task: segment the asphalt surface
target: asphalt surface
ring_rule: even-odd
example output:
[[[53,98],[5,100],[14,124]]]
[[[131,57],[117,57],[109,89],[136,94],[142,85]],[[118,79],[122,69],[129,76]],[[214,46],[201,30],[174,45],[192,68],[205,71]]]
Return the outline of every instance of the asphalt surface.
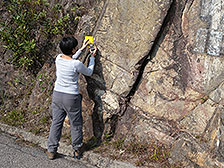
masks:
[[[93,166],[87,165],[76,160],[74,160],[71,156],[70,158],[66,156],[60,155],[54,160],[48,160],[47,156],[44,150],[36,146],[29,143],[27,143],[18,138],[2,132],[0,130],[0,168],[60,168],[64,167],[69,168],[93,168]]]

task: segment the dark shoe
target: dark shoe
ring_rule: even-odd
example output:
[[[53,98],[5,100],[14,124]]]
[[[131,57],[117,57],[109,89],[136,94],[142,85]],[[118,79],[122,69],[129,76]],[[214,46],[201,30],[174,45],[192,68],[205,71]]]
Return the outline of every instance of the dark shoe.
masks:
[[[48,152],[49,151],[46,152],[49,160],[51,160],[55,159],[56,153]]]
[[[82,157],[82,152],[79,150],[75,150],[74,155],[74,157],[72,158],[80,160]]]

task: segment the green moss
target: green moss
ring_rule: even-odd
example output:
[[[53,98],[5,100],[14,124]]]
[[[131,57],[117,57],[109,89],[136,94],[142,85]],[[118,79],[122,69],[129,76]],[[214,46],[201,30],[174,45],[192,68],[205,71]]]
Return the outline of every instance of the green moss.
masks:
[[[14,110],[9,113],[6,115],[2,117],[3,122],[5,122],[5,123],[10,125],[15,126],[23,125],[25,121],[24,116],[24,112],[19,110],[14,109]]]
[[[119,138],[112,142],[115,149],[121,150],[125,147],[124,146],[125,137],[121,138],[119,136]]]
[[[32,128],[28,131],[30,132],[35,134],[35,135],[40,133],[41,131],[41,127],[35,127],[33,128]]]
[[[45,115],[43,118],[42,116],[41,122],[42,124],[46,124],[48,120],[48,119]]]

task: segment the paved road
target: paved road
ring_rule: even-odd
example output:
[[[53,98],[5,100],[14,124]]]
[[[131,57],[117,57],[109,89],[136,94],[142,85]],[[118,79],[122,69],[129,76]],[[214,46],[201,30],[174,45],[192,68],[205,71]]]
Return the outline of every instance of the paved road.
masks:
[[[0,168],[63,168],[92,168],[92,166],[88,166],[78,161],[76,161],[71,158],[66,159],[65,157],[61,155],[61,156],[54,160],[48,160],[47,155],[46,155],[44,150],[26,143],[19,139],[13,136],[7,134],[0,131]]]

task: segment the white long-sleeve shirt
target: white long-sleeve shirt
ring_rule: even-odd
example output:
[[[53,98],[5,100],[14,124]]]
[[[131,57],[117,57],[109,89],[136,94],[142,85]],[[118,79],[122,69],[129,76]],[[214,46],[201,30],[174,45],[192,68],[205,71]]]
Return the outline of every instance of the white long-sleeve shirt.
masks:
[[[71,57],[74,59],[70,60],[64,59],[62,58],[63,54],[59,54],[56,58],[56,80],[54,90],[60,92],[71,94],[79,94],[79,85],[78,83],[79,73],[81,73],[87,76],[91,76],[92,75],[95,63],[95,57],[90,56],[90,61],[88,67],[86,67],[83,63],[78,60],[76,60],[80,55],[81,54],[81,50],[79,50]]]

